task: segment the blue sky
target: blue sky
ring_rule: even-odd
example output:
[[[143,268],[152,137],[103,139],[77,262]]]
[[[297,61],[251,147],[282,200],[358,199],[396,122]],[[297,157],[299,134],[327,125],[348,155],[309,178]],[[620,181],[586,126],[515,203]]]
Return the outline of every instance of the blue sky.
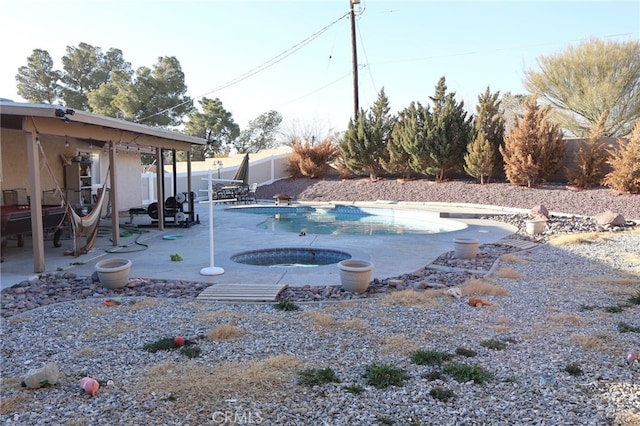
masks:
[[[154,65],[160,56],[175,56],[181,63],[190,97],[219,98],[241,127],[264,112],[274,109],[283,114],[286,128],[344,130],[353,113],[352,48],[350,35],[349,0],[306,1],[302,0],[260,1],[187,0],[67,1],[0,0],[2,31],[5,41],[1,46],[0,97],[23,101],[16,93],[15,75],[35,48],[48,50],[59,70],[67,47],[85,42],[103,49],[119,48],[134,68]],[[557,53],[588,38],[622,41],[640,40],[640,2],[552,1],[400,1],[362,0],[355,7],[356,17],[360,107],[370,108],[383,86],[390,101],[391,111],[396,112],[408,106],[411,101],[428,102],[440,77],[446,77],[448,87],[473,112],[479,94],[488,86],[495,92],[526,93],[522,81],[525,69],[537,69],[537,57]],[[25,41],[11,42],[12,35],[23,37]]]

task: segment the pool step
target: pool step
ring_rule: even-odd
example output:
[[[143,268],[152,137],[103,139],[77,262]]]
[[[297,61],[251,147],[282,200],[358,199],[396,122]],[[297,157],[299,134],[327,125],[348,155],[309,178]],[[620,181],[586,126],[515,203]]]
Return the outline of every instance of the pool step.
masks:
[[[222,284],[222,283],[213,285],[207,288],[197,296],[196,300],[205,301],[231,301],[254,302],[271,302],[276,301],[277,296],[289,286],[278,284],[244,284],[244,283]]]
[[[522,250],[529,250],[539,246],[541,244],[536,242],[520,239],[510,238],[506,237],[494,243],[498,245],[504,245],[513,247],[518,248]]]

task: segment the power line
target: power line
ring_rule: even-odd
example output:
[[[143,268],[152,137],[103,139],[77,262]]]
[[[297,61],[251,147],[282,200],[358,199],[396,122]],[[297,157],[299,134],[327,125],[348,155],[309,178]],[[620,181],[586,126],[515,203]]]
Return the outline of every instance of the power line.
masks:
[[[199,95],[188,101],[185,101],[173,106],[160,111],[154,114],[136,120],[137,123],[168,112],[174,109],[189,103],[196,99],[206,96],[239,83],[273,66],[299,50],[310,43],[334,25],[350,14],[345,12],[345,14],[319,30],[315,33],[305,39],[279,54],[258,66],[235,78],[203,94]]]

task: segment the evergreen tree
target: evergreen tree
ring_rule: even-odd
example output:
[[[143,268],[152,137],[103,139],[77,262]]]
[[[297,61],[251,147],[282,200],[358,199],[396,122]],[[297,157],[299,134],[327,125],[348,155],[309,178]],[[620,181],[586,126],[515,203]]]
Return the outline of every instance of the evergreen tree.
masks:
[[[225,110],[220,99],[211,99],[203,97],[199,102],[202,111],[195,110],[188,114],[188,120],[185,125],[185,132],[190,135],[200,137],[207,140],[207,145],[203,146],[196,146],[192,147],[192,155],[194,160],[202,160],[213,157],[217,153],[223,151],[223,146],[230,146],[239,135],[240,131],[239,127],[234,121],[231,113]]]
[[[496,176],[503,173],[504,167],[504,163],[500,151],[500,147],[504,147],[505,120],[501,111],[501,102],[499,99],[500,92],[493,93],[492,95],[488,86],[484,93],[478,96],[478,104],[476,107],[476,114],[474,120],[474,128],[476,133],[482,133],[484,137],[491,147],[494,154],[493,162],[493,168],[487,176],[489,177]]]
[[[135,78],[129,83],[124,83],[122,87],[118,87],[118,91],[111,104],[118,108],[124,119],[148,125],[164,127],[175,126],[182,124],[182,117],[193,109],[192,99],[186,95],[187,88],[179,61],[174,57],[160,57],[153,68],[141,67],[136,70]]]
[[[388,172],[394,174],[399,173],[405,178],[410,178],[412,167],[412,154],[407,149],[412,150],[415,146],[419,145],[422,138],[424,119],[420,117],[419,112],[423,107],[419,104],[412,102],[409,107],[399,113],[397,122],[392,132],[391,137],[387,145],[387,158],[381,161],[383,168]]]
[[[344,136],[339,144],[347,168],[355,173],[368,172],[371,179],[377,179],[384,169],[382,163],[387,158],[386,146],[391,138],[391,134],[396,120],[390,113],[389,103],[383,88],[380,92],[376,101],[367,114],[362,109],[356,121],[351,120]]]
[[[505,137],[505,148],[500,148],[505,164],[505,172],[508,180],[512,183],[519,185],[526,185],[530,188],[537,180],[548,178],[561,169],[564,160],[565,148],[562,134],[557,125],[551,124],[547,118],[550,108],[537,106],[537,96],[532,96],[526,103],[527,110],[522,119],[517,120],[516,126],[510,134]]]
[[[18,69],[18,73],[15,77],[17,81],[17,93],[29,102],[54,104],[57,98],[60,88],[58,82],[60,78],[60,73],[53,69],[53,60],[47,51],[39,49],[34,49],[32,53],[27,59],[27,66],[22,66]]]
[[[478,132],[474,141],[467,146],[467,153],[464,157],[465,164],[464,167],[465,172],[474,178],[479,179],[481,184],[484,184],[484,178],[490,176],[494,169],[495,154],[493,146],[485,136],[483,132]]]
[[[441,77],[436,88],[435,95],[430,98],[433,103],[433,112],[425,116],[425,145],[429,158],[425,172],[434,175],[437,180],[443,180],[447,171],[456,168],[462,168],[467,145],[471,139],[473,129],[471,124],[473,117],[467,117],[463,102],[458,103],[455,99],[455,92],[447,93],[445,78]]]
[[[263,149],[274,148],[277,144],[276,137],[279,133],[280,125],[282,121],[282,116],[279,112],[272,110],[262,114],[255,119],[250,121],[247,128],[241,131],[238,137],[232,141],[232,145],[238,153],[258,152]]]

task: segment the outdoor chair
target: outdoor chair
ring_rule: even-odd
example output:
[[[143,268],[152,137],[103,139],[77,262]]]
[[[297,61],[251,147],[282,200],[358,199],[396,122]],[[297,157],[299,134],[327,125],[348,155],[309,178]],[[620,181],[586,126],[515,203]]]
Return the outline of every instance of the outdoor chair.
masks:
[[[247,193],[245,197],[245,202],[248,203],[250,202],[257,203],[256,194],[256,192],[258,185],[257,183],[252,183],[248,188]]]

